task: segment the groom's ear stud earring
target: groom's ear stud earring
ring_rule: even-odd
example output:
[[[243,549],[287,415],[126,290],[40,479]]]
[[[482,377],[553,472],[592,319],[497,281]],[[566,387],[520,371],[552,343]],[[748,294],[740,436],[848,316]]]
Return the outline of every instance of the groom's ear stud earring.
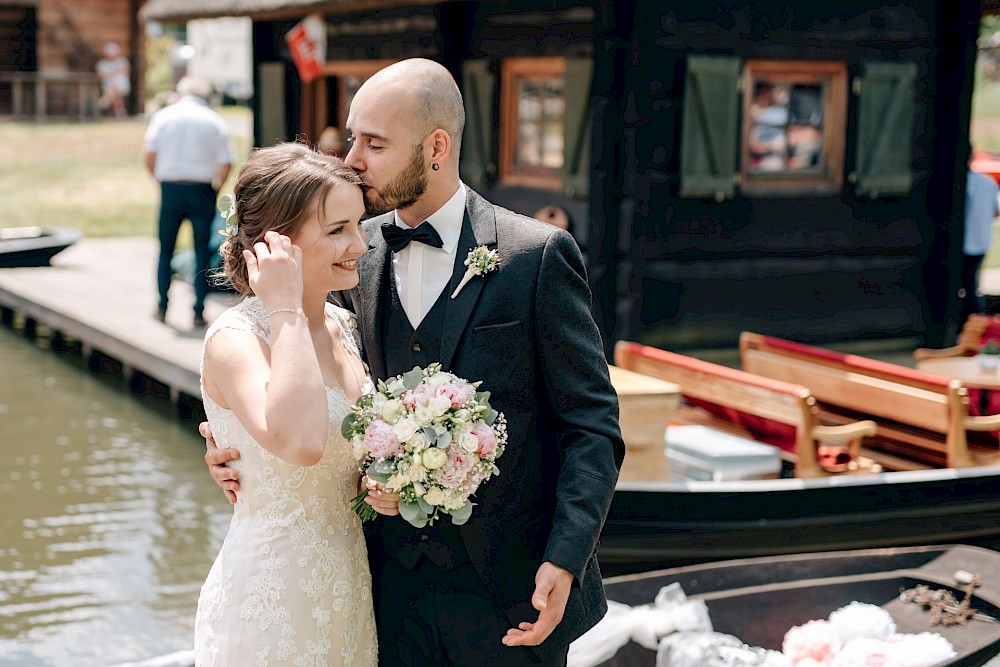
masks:
[[[432,163],[431,168],[432,166],[432,170],[436,171],[439,170],[440,167],[438,163]]]

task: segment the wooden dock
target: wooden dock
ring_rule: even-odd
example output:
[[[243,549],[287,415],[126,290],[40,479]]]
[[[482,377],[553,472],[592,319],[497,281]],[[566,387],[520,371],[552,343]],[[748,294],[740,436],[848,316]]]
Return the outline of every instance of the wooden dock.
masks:
[[[49,267],[0,269],[0,320],[9,327],[19,315],[24,318],[24,330],[30,335],[43,328],[53,339],[78,341],[85,360],[97,355],[119,362],[124,379],[135,389],[135,377],[149,378],[165,386],[176,407],[184,400],[201,404],[199,381],[201,351],[205,329],[192,327],[194,293],[191,285],[175,279],[170,289],[170,302],[166,324],[154,319],[157,303],[155,275],[158,252],[158,240],[145,237],[83,239],[56,256]],[[212,292],[205,306],[205,317],[210,322],[236,300],[234,295]]]

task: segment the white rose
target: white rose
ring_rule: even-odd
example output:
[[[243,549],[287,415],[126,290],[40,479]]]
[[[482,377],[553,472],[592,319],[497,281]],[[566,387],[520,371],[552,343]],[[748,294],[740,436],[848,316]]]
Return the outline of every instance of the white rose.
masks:
[[[440,372],[426,379],[425,383],[429,386],[433,387],[437,387],[450,381],[452,378],[449,373]]]
[[[439,468],[444,465],[447,460],[447,454],[443,449],[431,447],[421,453],[421,457],[422,465],[431,471]]]
[[[418,431],[408,440],[408,444],[413,452],[419,452],[430,446],[430,440],[427,435],[420,431]]]
[[[479,444],[479,442],[475,435],[470,432],[464,432],[459,439],[459,444],[462,449],[468,453],[473,453],[477,451]]]
[[[422,426],[429,426],[434,420],[435,416],[434,412],[426,405],[420,405],[415,410],[413,415],[417,422]]]
[[[389,400],[384,394],[380,393],[376,393],[373,398],[372,402],[372,406],[376,411],[380,411],[383,405]]]
[[[443,416],[451,407],[451,401],[447,397],[441,396],[435,396],[428,401],[428,405],[435,417]]]
[[[444,494],[440,488],[434,487],[428,489],[423,497],[426,502],[432,505],[440,505],[444,500]]]
[[[418,430],[418,426],[413,419],[407,418],[399,420],[393,427],[396,437],[402,442],[406,442],[416,434]]]
[[[397,399],[388,399],[383,401],[382,405],[379,409],[382,419],[387,423],[391,425],[396,423],[405,412],[403,403]]]

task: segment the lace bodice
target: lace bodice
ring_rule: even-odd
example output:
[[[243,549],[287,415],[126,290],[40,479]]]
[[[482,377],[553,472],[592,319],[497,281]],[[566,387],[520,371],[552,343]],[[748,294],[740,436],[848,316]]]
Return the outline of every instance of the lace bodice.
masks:
[[[340,435],[340,424],[350,409],[350,401],[340,388],[326,388],[330,426],[326,449],[319,462],[307,468],[286,463],[260,446],[230,411],[213,402],[202,387],[205,410],[218,446],[238,448],[241,458],[230,465],[238,470],[241,487],[228,536],[202,590],[196,621],[196,648],[199,667],[294,665],[373,665],[377,664],[369,569],[359,520],[349,505],[356,493],[359,473],[348,442]],[[251,331],[270,346],[270,321],[262,302],[250,297],[221,315],[206,333],[206,340],[223,327]],[[327,303],[327,315],[337,322],[345,348],[352,354],[360,355],[353,314]]]

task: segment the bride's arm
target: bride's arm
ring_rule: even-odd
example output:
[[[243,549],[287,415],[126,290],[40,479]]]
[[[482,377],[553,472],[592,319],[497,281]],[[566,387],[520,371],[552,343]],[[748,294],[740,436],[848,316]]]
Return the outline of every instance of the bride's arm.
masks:
[[[329,420],[325,387],[305,316],[301,308],[301,251],[285,237],[269,232],[266,244],[255,245],[255,255],[245,252],[251,287],[271,313],[270,348],[251,332],[222,328],[206,342],[204,375],[208,394],[223,406],[229,407],[255,440],[263,447],[283,460],[296,465],[312,465],[321,458],[328,436]]]

